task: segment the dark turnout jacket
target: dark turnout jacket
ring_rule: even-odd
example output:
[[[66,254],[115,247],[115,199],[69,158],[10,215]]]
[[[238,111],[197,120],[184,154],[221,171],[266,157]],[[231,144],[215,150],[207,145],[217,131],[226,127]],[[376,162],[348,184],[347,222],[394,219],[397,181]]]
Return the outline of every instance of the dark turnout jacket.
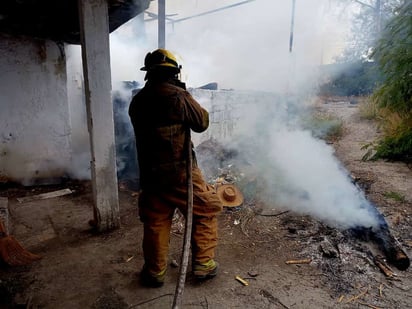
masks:
[[[129,115],[134,128],[140,172],[140,182],[142,189],[164,189],[185,184],[186,174],[187,143],[192,144],[190,140],[190,129],[196,132],[202,132],[206,130],[209,124],[209,114],[190,94],[178,80],[171,79],[166,81],[157,81],[149,80],[142,89],[133,97],[129,109]],[[196,161],[194,157],[194,165]]]

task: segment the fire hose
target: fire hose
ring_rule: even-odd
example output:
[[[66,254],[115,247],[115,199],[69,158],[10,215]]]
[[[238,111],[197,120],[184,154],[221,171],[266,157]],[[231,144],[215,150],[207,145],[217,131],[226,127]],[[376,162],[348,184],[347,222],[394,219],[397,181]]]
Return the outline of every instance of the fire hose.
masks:
[[[187,270],[190,251],[191,237],[192,226],[193,216],[193,191],[192,168],[192,163],[193,159],[192,154],[192,147],[190,133],[190,129],[189,127],[186,137],[185,146],[187,153],[186,171],[187,179],[187,209],[185,229],[183,245],[183,249],[182,253],[181,258],[178,281],[176,286],[172,308],[177,309],[181,306],[186,277]]]

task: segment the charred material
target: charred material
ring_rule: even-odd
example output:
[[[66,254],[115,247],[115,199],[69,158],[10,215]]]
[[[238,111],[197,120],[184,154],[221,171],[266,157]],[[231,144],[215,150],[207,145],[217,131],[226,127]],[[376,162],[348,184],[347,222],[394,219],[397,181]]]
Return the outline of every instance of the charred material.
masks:
[[[224,176],[224,181],[233,180],[229,178],[234,178],[240,187],[247,201],[254,200],[250,197],[256,194],[258,185],[255,181],[254,173],[250,172],[255,168],[244,159],[244,154],[239,152],[236,148],[231,148],[227,145],[223,145],[216,140],[210,139],[200,143],[196,149],[198,156],[198,162],[208,178],[213,179]],[[405,270],[409,268],[410,264],[410,260],[397,239],[392,235],[388,225],[384,217],[378,210],[375,205],[365,198],[360,207],[366,211],[373,222],[373,226],[361,225],[353,225],[346,231],[351,237],[374,243],[385,256],[388,262],[400,270]],[[328,250],[326,248],[322,248],[324,255],[332,257],[338,254],[332,250]],[[307,192],[298,193],[294,196],[298,196],[303,199],[307,198]],[[355,181],[354,184],[361,193],[363,191]],[[243,175],[240,177],[227,177],[232,175]],[[232,173],[227,173],[228,167]],[[290,188],[285,188],[285,190],[290,190]]]
[[[113,100],[114,125],[115,129],[116,158],[117,172],[117,176],[119,180],[128,182],[133,187],[139,188],[138,175],[139,170],[133,128],[130,121],[128,113],[129,104],[132,96],[139,86],[138,82],[134,81],[123,81],[122,86],[123,86],[121,91],[114,91],[112,96]]]
[[[400,270],[405,270],[409,268],[410,264],[410,260],[399,241],[391,234],[388,224],[383,216],[376,208],[373,204],[370,204],[371,209],[370,210],[377,216],[379,224],[377,227],[364,227],[358,226],[350,229],[349,231],[351,235],[361,240],[374,242],[378,247],[385,255],[389,263],[393,265]]]
[[[386,226],[382,226],[376,231],[371,231],[371,239],[375,241],[375,243],[379,246],[380,250],[384,253],[387,258],[388,262],[392,264],[400,270],[406,270],[410,265],[410,260],[397,239],[391,234],[389,229],[387,225]]]

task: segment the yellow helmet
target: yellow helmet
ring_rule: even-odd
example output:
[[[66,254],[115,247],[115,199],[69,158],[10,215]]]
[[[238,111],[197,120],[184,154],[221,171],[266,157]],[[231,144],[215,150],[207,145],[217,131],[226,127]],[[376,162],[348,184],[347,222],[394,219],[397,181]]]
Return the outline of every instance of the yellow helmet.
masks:
[[[180,72],[181,67],[178,63],[176,57],[169,51],[165,49],[158,49],[156,50],[148,53],[145,58],[144,63],[144,67],[141,68],[142,71],[149,71],[155,68],[160,67],[166,67],[171,68],[176,70],[176,74]]]

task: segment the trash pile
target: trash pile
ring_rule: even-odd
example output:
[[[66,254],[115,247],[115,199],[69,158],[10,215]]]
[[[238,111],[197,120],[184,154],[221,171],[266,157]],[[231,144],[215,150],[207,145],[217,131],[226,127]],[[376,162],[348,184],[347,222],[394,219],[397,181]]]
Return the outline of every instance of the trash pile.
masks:
[[[238,150],[225,146],[213,139],[209,139],[196,146],[196,152],[198,164],[202,171],[207,182],[215,186],[216,189],[226,207],[236,210],[243,205],[251,206],[255,204],[258,177],[251,164],[241,157]]]

